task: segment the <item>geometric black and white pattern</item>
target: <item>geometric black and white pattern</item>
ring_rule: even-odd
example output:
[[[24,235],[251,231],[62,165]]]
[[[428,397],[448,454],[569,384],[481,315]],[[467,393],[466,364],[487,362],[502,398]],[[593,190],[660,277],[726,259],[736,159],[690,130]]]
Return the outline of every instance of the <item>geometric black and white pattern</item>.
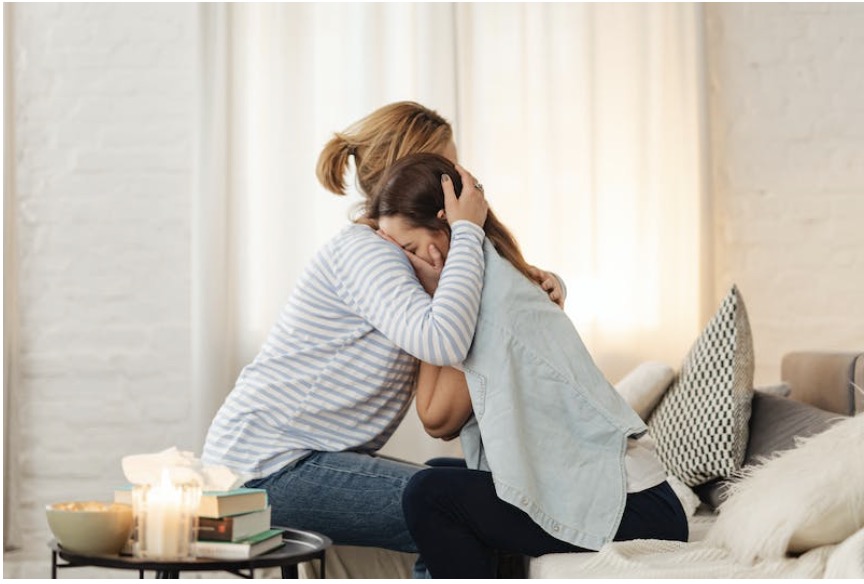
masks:
[[[685,358],[677,379],[667,391],[648,421],[649,430],[655,441],[658,456],[668,472],[692,487],[720,477],[728,477],[742,466],[747,445],[753,381],[754,360],[751,331],[744,304],[737,287],[733,286],[716,313],[694,344]]]

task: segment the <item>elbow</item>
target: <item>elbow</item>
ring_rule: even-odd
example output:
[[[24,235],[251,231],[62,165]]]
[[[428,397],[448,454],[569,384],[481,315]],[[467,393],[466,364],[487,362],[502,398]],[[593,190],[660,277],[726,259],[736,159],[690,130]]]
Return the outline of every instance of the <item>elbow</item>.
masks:
[[[426,433],[433,438],[447,440],[452,439],[459,435],[462,428],[470,415],[460,415],[453,411],[439,412],[436,414],[432,414],[418,410],[418,415]]]
[[[452,423],[446,412],[437,411],[433,412],[428,408],[423,408],[418,405],[417,412],[424,429],[427,434],[434,438],[443,438],[453,434]]]
[[[428,435],[434,438],[439,438],[445,435],[447,435],[445,426],[447,421],[445,416],[432,414],[429,410],[421,407],[418,403],[417,413],[425,431]]]
[[[438,439],[444,436],[445,434],[439,430],[428,426],[423,426],[426,432],[430,437]]]
[[[458,436],[461,427],[457,428],[451,427],[447,425],[433,426],[429,426],[424,424],[424,428],[427,434],[431,437],[437,439],[450,440]]]

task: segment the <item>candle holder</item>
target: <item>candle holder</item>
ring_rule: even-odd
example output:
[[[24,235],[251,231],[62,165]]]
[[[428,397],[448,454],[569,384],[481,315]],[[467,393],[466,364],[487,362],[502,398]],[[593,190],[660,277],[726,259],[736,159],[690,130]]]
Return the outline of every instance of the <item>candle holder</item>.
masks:
[[[178,560],[194,558],[197,523],[197,512],[201,497],[201,485],[190,483],[173,483],[167,473],[163,473],[161,485],[136,485],[133,489],[133,509],[134,525],[132,539],[134,556],[142,558],[165,560]]]

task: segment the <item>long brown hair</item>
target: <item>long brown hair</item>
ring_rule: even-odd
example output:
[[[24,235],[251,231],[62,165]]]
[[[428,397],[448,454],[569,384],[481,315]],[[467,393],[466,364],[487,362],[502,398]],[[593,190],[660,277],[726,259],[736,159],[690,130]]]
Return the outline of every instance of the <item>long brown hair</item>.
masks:
[[[366,204],[364,218],[376,222],[382,217],[396,215],[404,217],[412,227],[451,233],[447,220],[437,217],[438,212],[444,208],[444,193],[441,183],[442,174],[449,174],[458,197],[462,189],[462,180],[453,163],[439,154],[419,153],[401,158],[388,169]],[[484,231],[500,255],[506,259],[518,270],[533,282],[533,277],[515,239],[508,229],[501,223],[490,209],[483,227]]]
[[[342,132],[335,133],[325,146],[319,156],[316,172],[319,182],[328,190],[339,195],[346,195],[345,175],[353,155],[358,186],[363,195],[368,197],[386,169],[399,159],[409,154],[420,152],[443,152],[453,136],[451,125],[438,113],[415,102],[403,101],[383,106],[357,122]]]

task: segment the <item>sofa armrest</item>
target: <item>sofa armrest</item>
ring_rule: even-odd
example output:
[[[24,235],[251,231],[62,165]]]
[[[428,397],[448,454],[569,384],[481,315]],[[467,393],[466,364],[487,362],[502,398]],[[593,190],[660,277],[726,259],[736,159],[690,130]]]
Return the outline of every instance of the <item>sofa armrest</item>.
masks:
[[[854,386],[864,389],[864,353],[844,352],[819,352],[805,351],[786,354],[781,362],[781,379],[790,386],[790,398],[810,404],[825,410],[844,415],[853,415],[864,410],[864,394]]]

